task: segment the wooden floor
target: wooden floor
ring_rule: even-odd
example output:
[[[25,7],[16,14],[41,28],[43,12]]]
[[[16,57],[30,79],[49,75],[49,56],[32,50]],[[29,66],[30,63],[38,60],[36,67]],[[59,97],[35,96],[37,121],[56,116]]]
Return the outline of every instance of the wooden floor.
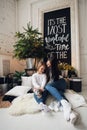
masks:
[[[0,108],[6,108],[10,106],[12,104],[8,101],[2,101],[3,96],[0,96]]]

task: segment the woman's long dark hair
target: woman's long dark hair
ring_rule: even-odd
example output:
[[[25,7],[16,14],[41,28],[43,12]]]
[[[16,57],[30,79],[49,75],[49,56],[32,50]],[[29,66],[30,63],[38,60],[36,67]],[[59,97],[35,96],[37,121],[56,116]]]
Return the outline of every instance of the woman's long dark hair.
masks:
[[[48,59],[51,63],[52,78],[55,80],[53,81],[57,81],[59,79],[59,75],[60,73],[58,67],[58,61],[56,56],[54,55]],[[48,77],[49,77],[49,76],[48,75]]]

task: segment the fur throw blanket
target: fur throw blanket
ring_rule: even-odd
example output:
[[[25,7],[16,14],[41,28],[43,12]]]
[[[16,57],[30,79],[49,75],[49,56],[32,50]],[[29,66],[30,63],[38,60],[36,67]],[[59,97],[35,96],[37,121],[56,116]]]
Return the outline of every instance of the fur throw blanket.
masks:
[[[34,98],[33,93],[31,94],[26,94],[22,96],[20,96],[13,100],[12,105],[9,107],[8,112],[9,110],[9,114],[16,116],[26,114],[30,114],[35,113],[40,111],[39,105],[37,103]],[[66,98],[68,99],[72,106],[72,108],[75,108],[86,105],[86,102],[83,96],[78,94],[78,93],[75,92],[71,90],[67,90],[65,93]],[[49,96],[46,103],[48,105],[54,101],[56,100],[51,96]]]

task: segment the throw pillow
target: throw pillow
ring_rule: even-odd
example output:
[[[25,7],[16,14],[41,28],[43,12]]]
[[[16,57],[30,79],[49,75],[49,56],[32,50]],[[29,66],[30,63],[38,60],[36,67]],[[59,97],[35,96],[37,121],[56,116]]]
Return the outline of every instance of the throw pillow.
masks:
[[[22,86],[29,86],[31,89],[33,87],[32,82],[32,76],[27,77],[25,76],[20,77],[22,78]]]
[[[26,94],[27,94],[27,93],[31,88],[27,86],[26,87],[24,86],[17,86],[13,88],[6,93],[5,94],[5,95],[16,96],[20,96]]]

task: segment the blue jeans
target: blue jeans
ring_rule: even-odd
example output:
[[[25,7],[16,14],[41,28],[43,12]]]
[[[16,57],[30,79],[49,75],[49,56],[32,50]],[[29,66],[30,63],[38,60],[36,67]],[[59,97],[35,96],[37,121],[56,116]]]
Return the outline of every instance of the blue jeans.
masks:
[[[45,90],[46,88],[50,94],[58,100],[56,101],[60,101],[60,100],[65,98],[64,94],[67,84],[65,80],[64,79],[60,79],[57,81],[55,81],[51,83],[49,83],[45,86]]]
[[[43,97],[39,98],[38,97],[34,92],[34,97],[38,104],[42,102],[43,103],[45,103],[46,100],[48,95],[48,90],[47,92],[46,88],[42,94],[42,96]]]

